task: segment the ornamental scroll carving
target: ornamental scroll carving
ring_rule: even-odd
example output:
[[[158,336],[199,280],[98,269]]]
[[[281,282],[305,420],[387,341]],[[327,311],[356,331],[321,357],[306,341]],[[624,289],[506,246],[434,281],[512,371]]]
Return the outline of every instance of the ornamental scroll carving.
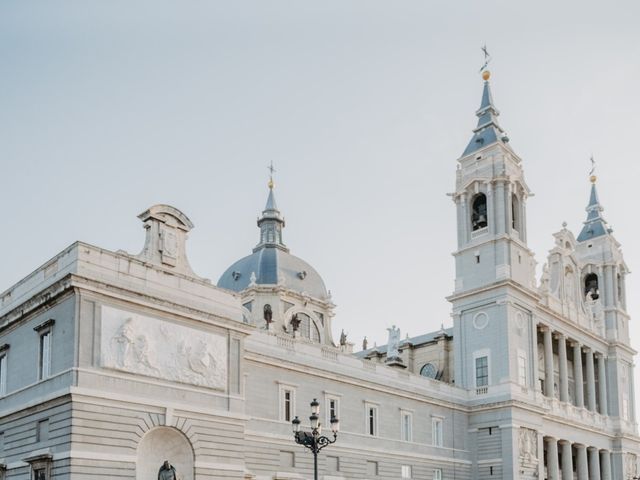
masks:
[[[165,380],[224,390],[227,382],[227,344],[224,336],[211,333],[108,307],[102,307],[101,358],[102,366],[108,368]]]

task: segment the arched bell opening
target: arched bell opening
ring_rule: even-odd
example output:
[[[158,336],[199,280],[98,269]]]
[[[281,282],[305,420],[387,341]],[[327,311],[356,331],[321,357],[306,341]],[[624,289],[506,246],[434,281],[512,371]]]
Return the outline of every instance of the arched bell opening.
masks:
[[[599,290],[598,277],[596,273],[590,273],[585,276],[584,283],[584,294],[585,298],[593,300],[597,300],[599,297]]]
[[[473,197],[472,204],[471,222],[473,231],[479,230],[488,226],[487,209],[487,199],[485,193],[479,193]]]

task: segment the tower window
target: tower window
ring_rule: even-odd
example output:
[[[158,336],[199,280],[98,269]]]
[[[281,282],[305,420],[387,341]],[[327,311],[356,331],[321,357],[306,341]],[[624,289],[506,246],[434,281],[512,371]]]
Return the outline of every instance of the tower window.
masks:
[[[584,294],[587,299],[596,300],[599,298],[599,293],[598,278],[597,274],[593,273],[589,273],[585,278],[584,283]]]
[[[514,194],[512,194],[511,204],[512,224],[512,230],[520,231],[520,213],[519,202],[518,197]]]
[[[487,227],[488,224],[487,219],[487,201],[486,196],[482,193],[478,193],[474,198],[472,204],[472,215],[471,219],[472,225],[472,230],[475,231]]]

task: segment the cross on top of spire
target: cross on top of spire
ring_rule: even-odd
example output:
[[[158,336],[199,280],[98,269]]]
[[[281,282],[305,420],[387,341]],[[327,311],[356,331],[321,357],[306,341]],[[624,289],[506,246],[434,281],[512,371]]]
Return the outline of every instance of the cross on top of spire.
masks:
[[[274,185],[273,179],[273,175],[276,171],[273,165],[273,161],[271,161],[269,166],[267,168],[269,169],[270,173],[270,177],[268,185],[270,189],[273,189]]]

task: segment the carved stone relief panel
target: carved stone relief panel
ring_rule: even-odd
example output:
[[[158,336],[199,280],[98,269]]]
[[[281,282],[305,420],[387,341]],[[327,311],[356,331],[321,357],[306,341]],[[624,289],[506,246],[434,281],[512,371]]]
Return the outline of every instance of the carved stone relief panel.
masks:
[[[535,467],[538,462],[538,452],[537,431],[527,428],[520,428],[519,433],[519,453],[520,465],[524,467]]]
[[[109,307],[102,306],[101,358],[101,366],[155,378],[222,390],[226,389],[227,379],[227,342],[224,336]]]

